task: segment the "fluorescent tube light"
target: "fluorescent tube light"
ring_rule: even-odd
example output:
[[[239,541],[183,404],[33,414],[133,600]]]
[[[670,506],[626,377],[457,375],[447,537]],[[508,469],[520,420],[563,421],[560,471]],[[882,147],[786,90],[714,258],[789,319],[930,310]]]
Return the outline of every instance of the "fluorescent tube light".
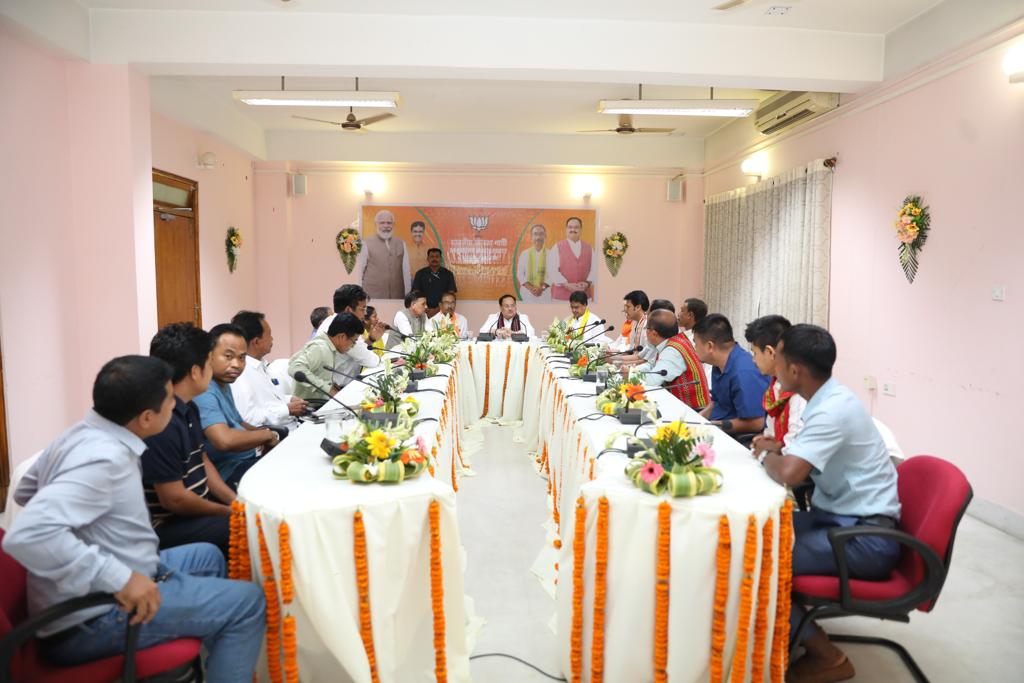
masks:
[[[750,115],[757,106],[758,101],[753,99],[678,99],[676,100],[601,100],[598,105],[598,113],[613,114],[684,116],[744,117]]]
[[[347,91],[311,91],[280,90],[276,91],[233,91],[234,99],[253,106],[288,106],[384,108],[391,109],[396,108],[399,100],[399,92]]]

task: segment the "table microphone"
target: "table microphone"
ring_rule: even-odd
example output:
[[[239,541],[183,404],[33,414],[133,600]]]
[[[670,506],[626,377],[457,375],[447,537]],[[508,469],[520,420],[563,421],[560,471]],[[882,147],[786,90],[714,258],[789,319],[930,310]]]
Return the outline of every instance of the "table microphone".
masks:
[[[640,371],[635,374],[650,375],[654,375],[667,376],[667,370],[664,369],[656,371]]]
[[[334,401],[353,414],[353,416],[357,416],[359,414],[354,409],[344,403],[334,395],[333,395],[310,382],[308,376],[302,371],[298,371],[292,377],[297,381],[306,384],[329,399]]]
[[[657,387],[653,387],[649,389],[645,389],[645,393],[660,390],[666,390],[699,384],[701,380],[693,380],[690,381],[661,386]],[[661,373],[665,373],[664,369]]]
[[[356,381],[369,387],[375,389],[380,389],[377,385],[371,383],[364,380],[358,376],[354,376],[337,370],[327,365],[321,367],[335,374],[337,374],[348,378],[351,380]]]
[[[394,327],[385,323],[381,323],[386,331],[392,332],[396,334],[404,340],[407,339],[416,339],[420,335],[408,335],[398,330]]]
[[[600,329],[597,333],[581,341],[580,344],[585,345],[590,341],[600,336],[606,332],[613,332],[615,328],[612,324],[605,329],[605,328]],[[602,320],[595,324],[602,325],[607,321]]]
[[[395,349],[390,349],[385,352],[401,356],[408,357],[412,357],[413,354],[408,353],[400,351],[396,351]],[[446,365],[450,367],[451,363],[442,362],[438,361],[432,361],[438,365]]]
[[[630,348],[622,351],[606,354],[590,362],[586,367],[586,372],[595,364],[603,360],[619,355],[626,355],[640,352],[643,347],[639,346],[634,348]]]

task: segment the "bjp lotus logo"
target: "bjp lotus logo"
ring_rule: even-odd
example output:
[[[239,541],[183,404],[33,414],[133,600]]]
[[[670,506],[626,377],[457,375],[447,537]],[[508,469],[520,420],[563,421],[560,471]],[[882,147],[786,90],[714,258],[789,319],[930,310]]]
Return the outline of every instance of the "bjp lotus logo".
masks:
[[[489,216],[471,216],[468,217],[472,228],[479,234],[486,230],[488,225]]]

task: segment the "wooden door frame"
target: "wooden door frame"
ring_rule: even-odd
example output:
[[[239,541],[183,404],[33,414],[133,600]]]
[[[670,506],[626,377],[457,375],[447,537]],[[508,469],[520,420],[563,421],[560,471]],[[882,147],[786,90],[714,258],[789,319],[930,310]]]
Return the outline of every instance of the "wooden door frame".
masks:
[[[195,233],[194,247],[195,253],[195,282],[196,302],[199,308],[195,323],[196,327],[202,327],[202,300],[201,296],[200,257],[199,206],[198,197],[199,193],[198,182],[172,173],[152,168],[152,180],[182,189],[190,191],[191,201],[190,210],[185,210],[154,199],[153,204],[154,212],[158,211],[192,219]]]

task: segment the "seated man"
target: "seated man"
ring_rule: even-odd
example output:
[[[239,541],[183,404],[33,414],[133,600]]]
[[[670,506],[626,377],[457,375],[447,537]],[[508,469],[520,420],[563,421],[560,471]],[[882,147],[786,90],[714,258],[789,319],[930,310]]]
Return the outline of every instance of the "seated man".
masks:
[[[150,354],[171,366],[175,403],[170,422],[164,432],[144,439],[148,449],[141,457],[142,476],[146,501],[161,549],[197,542],[208,542],[217,546],[227,556],[229,541],[230,504],[236,497],[234,491],[225,483],[207,455],[198,409],[192,399],[207,390],[212,377],[210,334],[188,323],[174,323],[161,328],[151,341]]]
[[[598,332],[598,328],[604,328],[603,318],[591,311],[589,307],[589,300],[586,293],[582,291],[575,291],[569,296],[570,314],[565,320],[570,332],[574,337],[582,339]]]
[[[470,337],[470,330],[468,321],[465,316],[456,311],[457,303],[457,296],[455,292],[446,292],[441,298],[439,312],[429,320],[432,326],[441,327],[448,325],[452,326],[455,332],[458,337],[464,339]]]
[[[206,680],[228,683],[250,683],[265,632],[265,603],[262,588],[252,583],[225,579],[225,558],[215,546],[199,543],[160,551],[146,508],[138,458],[147,449],[143,439],[162,433],[170,421],[176,404],[171,383],[172,370],[158,358],[127,356],[111,360],[100,370],[93,386],[93,409],[78,423],[54,440],[20,481],[14,498],[25,507],[3,539],[4,550],[27,569],[28,616],[35,616],[60,602],[94,593],[112,593],[118,603],[77,611],[40,628],[42,654],[67,667],[124,652],[127,620],[142,624],[137,645],[141,649],[183,637],[202,638],[206,657]]]
[[[793,513],[794,543],[792,565],[793,575],[836,575],[838,571],[828,535],[829,528],[867,525],[894,529],[900,514],[896,472],[877,427],[856,396],[830,376],[836,357],[836,346],[830,334],[820,327],[802,324],[793,326],[782,335],[777,352],[776,371],[781,390],[795,392],[807,401],[802,430],[790,444],[780,449],[767,449],[761,459],[768,474],[778,483],[794,487],[809,475],[816,485],[812,499],[813,510]],[[817,625],[802,642],[807,654],[791,664],[786,681],[842,681],[855,675],[852,664]],[[852,539],[845,547],[850,577],[865,580],[878,580],[888,577],[901,556],[898,542],[875,535]],[[795,605],[791,618],[794,629],[800,615]]]
[[[422,292],[427,298],[427,316],[433,316],[438,312],[442,295],[449,291],[457,291],[456,279],[453,272],[442,266],[442,249],[433,247],[427,250],[427,266],[416,271],[413,279],[411,289]]]
[[[207,452],[224,481],[236,492],[241,478],[256,461],[258,456],[257,448],[271,448],[279,442],[278,434],[269,428],[255,427],[243,420],[235,404],[231,386],[244,371],[247,346],[242,331],[232,324],[221,324],[211,328],[213,381],[205,392],[195,397],[194,401],[199,410],[202,426],[207,442]]]
[[[766,450],[779,450],[790,444],[802,427],[802,414],[807,402],[796,393],[782,390],[777,379],[778,357],[778,345],[783,333],[792,326],[785,317],[777,315],[761,316],[749,324],[745,331],[745,338],[750,343],[754,362],[758,369],[772,380],[764,395],[763,406],[766,412],[766,426],[764,432],[753,439],[751,446],[753,454],[757,455]]]
[[[326,333],[319,334],[299,351],[291,357],[288,368],[289,373],[293,378],[299,372],[306,373],[307,383],[296,381],[295,394],[300,397],[322,401],[325,393],[333,396],[350,381],[352,376],[358,376],[362,366],[354,365],[345,359],[365,330],[363,323],[353,313],[344,312],[335,317]],[[341,372],[332,372],[331,367]]]
[[[312,327],[312,331],[309,338],[311,338],[315,335],[320,325],[329,315],[329,310],[327,307],[321,306],[313,309],[310,315],[310,320]]]
[[[382,339],[385,332],[385,326],[379,322],[374,325],[367,325],[367,315],[369,296],[361,286],[354,284],[346,284],[338,288],[334,293],[333,302],[335,314],[327,317],[318,328],[318,333],[326,333],[337,314],[344,312],[353,313],[358,319],[364,323],[366,340],[360,339],[353,346],[346,355],[350,362],[346,361],[343,365],[358,372],[362,368],[376,368],[380,363],[380,356],[371,351],[370,347],[376,345],[377,341]]]
[[[531,337],[535,334],[526,314],[518,314],[516,298],[510,294],[505,294],[500,297],[498,301],[500,308],[499,313],[491,314],[480,329],[481,333],[493,333],[497,338],[504,339],[510,338],[513,333],[521,333]]]
[[[236,405],[244,421],[252,425],[273,427],[290,431],[298,426],[297,416],[304,414],[306,410],[306,403],[303,399],[287,395],[279,387],[277,380],[270,376],[268,365],[264,359],[272,349],[274,342],[271,328],[262,313],[250,311],[241,311],[232,318],[232,324],[242,330],[247,343],[246,368],[233,385],[232,391]]]
[[[713,404],[700,413],[731,435],[758,434],[765,426],[765,411],[762,403],[764,393],[768,386],[769,378],[762,374],[754,364],[750,353],[742,348],[735,342],[731,325],[727,318],[720,314],[711,314],[694,327],[695,349],[700,360],[713,366],[711,395]]]
[[[648,311],[650,307],[650,303],[646,293],[640,290],[635,290],[624,295],[623,311],[630,326],[628,336],[621,337],[616,342],[614,349],[624,351],[646,346],[647,342],[646,330],[648,322]],[[643,362],[639,352],[614,357],[614,362],[621,365],[630,366]]]
[[[694,298],[687,298],[679,308],[678,321],[680,326],[692,343],[693,341],[693,327],[707,316],[708,312],[708,308],[706,303],[700,299]]]
[[[674,312],[659,309],[649,316],[646,331],[648,342],[655,351],[654,361],[645,362],[635,367],[634,372],[648,372],[645,378],[645,386],[652,387],[664,386],[674,395],[694,410],[699,411],[706,407],[709,402],[707,383],[702,366],[692,346],[684,334],[680,334]],[[626,375],[630,370],[624,368],[623,371]],[[662,371],[666,374],[656,374]]]
[[[391,349],[398,345],[407,337],[418,337],[425,331],[428,319],[426,314],[427,306],[426,296],[418,290],[412,290],[404,296],[405,308],[397,311],[394,318],[393,327],[401,334],[397,334],[393,331],[389,332],[385,348]]]

